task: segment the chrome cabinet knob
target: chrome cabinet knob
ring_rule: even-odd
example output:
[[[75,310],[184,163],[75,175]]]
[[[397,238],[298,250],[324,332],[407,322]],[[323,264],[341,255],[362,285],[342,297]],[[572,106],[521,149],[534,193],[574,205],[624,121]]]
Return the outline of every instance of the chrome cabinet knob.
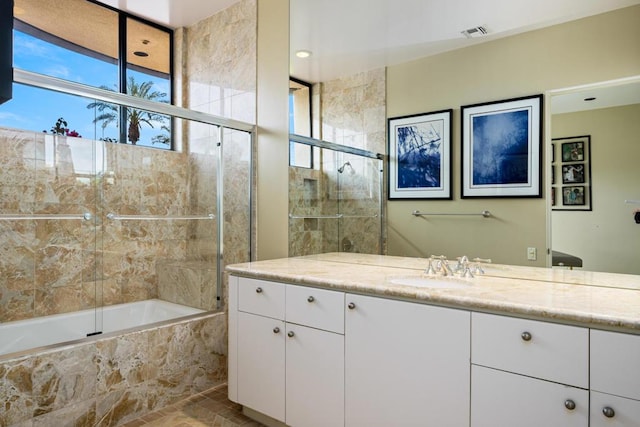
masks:
[[[295,335],[293,331],[289,331],[287,334],[287,336],[291,338],[291,337],[295,337],[293,336]]]
[[[355,303],[351,302],[348,304],[348,308],[352,310],[355,309],[356,306]]]
[[[280,332],[280,328],[278,327],[274,327],[273,331],[276,335],[277,334]]]
[[[526,331],[524,332],[522,332],[521,337],[523,341],[531,341],[532,337],[531,333],[530,333]]]
[[[263,291],[264,290],[260,287],[257,287],[256,289],[256,293],[262,293]]]
[[[576,407],[576,405],[574,401],[570,399],[568,399],[564,402],[564,406],[569,410],[574,410]]]
[[[602,409],[602,413],[603,413],[605,417],[609,418],[613,418],[615,416],[615,412],[613,408],[607,406]]]
[[[313,296],[309,296],[307,299],[308,302],[311,303],[315,301],[315,298]]]

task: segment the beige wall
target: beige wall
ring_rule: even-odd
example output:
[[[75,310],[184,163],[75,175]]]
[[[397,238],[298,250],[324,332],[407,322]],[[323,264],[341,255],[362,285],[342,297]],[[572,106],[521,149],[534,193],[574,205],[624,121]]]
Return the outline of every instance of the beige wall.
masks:
[[[288,135],[289,51],[289,0],[258,1],[257,85],[257,240],[257,259],[268,259],[286,257],[288,253],[288,152],[289,148]]]
[[[556,211],[552,212],[552,244],[555,249],[578,256],[583,259],[583,268],[590,270],[640,274],[638,255],[640,251],[640,225],[634,222],[633,215],[638,206],[625,204],[623,200],[640,198],[640,169],[638,162],[640,155],[640,103],[632,106],[609,108],[576,113],[553,115],[552,120],[552,134],[553,138],[586,135],[591,135],[592,212]]]
[[[388,253],[392,255],[423,256],[442,254],[452,257],[463,255],[488,257],[497,262],[513,264],[544,265],[544,252],[546,248],[546,208],[544,199],[460,199],[460,106],[542,93],[548,90],[640,74],[640,24],[640,5],[605,14],[514,36],[391,67],[387,71],[387,116],[391,117],[454,108],[452,142],[454,199],[450,201],[389,201],[388,206]],[[488,219],[477,217],[413,217],[410,213],[416,209],[427,212],[463,213],[490,210],[495,217]],[[526,260],[526,247],[537,247],[539,261],[531,262]]]

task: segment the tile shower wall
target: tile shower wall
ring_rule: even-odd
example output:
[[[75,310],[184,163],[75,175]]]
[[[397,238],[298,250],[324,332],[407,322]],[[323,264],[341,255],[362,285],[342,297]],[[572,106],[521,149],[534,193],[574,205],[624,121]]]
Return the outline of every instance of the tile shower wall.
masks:
[[[217,313],[195,320],[186,320],[174,324],[68,346],[43,352],[37,355],[0,361],[0,400],[3,404],[0,414],[0,426],[40,427],[59,425],[67,425],[93,427],[117,426],[194,394],[226,382],[225,313]]]
[[[171,286],[173,294],[200,291],[198,308],[215,309],[215,274],[208,274],[215,265],[215,221],[113,221],[106,218],[107,213],[126,215],[179,215],[215,212],[215,202],[197,199],[198,194],[215,194],[214,167],[200,168],[201,163],[216,164],[189,153],[180,153],[119,144],[104,143],[78,138],[55,139],[50,135],[4,129],[0,132],[1,212],[7,214],[74,214],[91,213],[96,220],[40,220],[0,221],[0,245],[2,252],[0,263],[0,321],[4,322],[80,310],[97,306],[137,301],[159,297],[159,266],[190,261],[181,267],[185,274],[163,287]],[[105,173],[96,173],[93,156],[104,151]],[[206,246],[212,249],[198,253],[188,248]],[[187,282],[195,274],[202,279],[196,283]],[[199,260],[204,266],[194,265]]]
[[[386,80],[384,68],[314,85],[312,98],[314,137],[330,142],[378,153],[385,153],[386,141]],[[347,154],[340,155],[324,150],[318,162],[321,166],[314,170],[291,167],[289,173],[290,211],[300,215],[331,215],[339,212],[348,215],[366,215],[378,212],[381,194],[379,194],[380,182],[379,163]],[[380,253],[380,218],[361,218],[334,220],[320,220],[316,219],[290,220],[289,252],[291,256],[333,251],[347,251],[370,253]],[[347,160],[353,168],[341,174],[336,172]]]
[[[180,52],[183,104],[187,108],[249,123],[256,124],[257,38],[257,0],[241,0],[228,8],[189,27],[176,32],[176,41]],[[225,264],[244,262],[249,260],[250,255],[251,205],[249,187],[251,183],[251,146],[248,142],[247,135],[236,131],[226,131],[224,135],[223,157],[224,173],[224,259]],[[196,274],[207,275],[206,270]]]

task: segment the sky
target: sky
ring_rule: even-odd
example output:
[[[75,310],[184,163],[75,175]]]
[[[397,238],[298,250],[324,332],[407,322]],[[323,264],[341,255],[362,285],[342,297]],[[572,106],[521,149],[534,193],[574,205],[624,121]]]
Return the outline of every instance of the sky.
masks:
[[[61,116],[67,121],[69,129],[77,131],[82,137],[93,139],[108,138],[118,138],[119,130],[113,123],[103,130],[100,124],[94,124],[95,111],[86,108],[93,100],[13,83],[13,99],[0,105],[0,127],[6,127],[40,132],[49,130]],[[14,30],[14,68],[35,72],[96,87],[105,86],[115,89],[118,78],[118,69],[117,65],[83,55],[63,48],[21,32]],[[154,81],[153,90],[169,93],[169,81],[152,76],[129,70],[134,76],[137,82]],[[153,146],[157,148],[170,148],[163,144],[151,144],[151,138],[161,132],[143,125],[139,145]]]

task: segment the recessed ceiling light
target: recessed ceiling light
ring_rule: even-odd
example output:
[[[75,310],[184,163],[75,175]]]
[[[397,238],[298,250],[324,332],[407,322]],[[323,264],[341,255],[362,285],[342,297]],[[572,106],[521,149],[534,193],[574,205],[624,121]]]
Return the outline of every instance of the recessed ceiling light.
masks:
[[[139,57],[147,57],[150,55],[146,52],[142,51],[134,51],[133,54]]]
[[[587,102],[596,100],[596,97],[588,97],[583,99],[585,100],[583,101],[587,101]]]
[[[296,56],[299,58],[307,58],[311,56],[311,52],[307,50],[300,50],[296,52]]]

